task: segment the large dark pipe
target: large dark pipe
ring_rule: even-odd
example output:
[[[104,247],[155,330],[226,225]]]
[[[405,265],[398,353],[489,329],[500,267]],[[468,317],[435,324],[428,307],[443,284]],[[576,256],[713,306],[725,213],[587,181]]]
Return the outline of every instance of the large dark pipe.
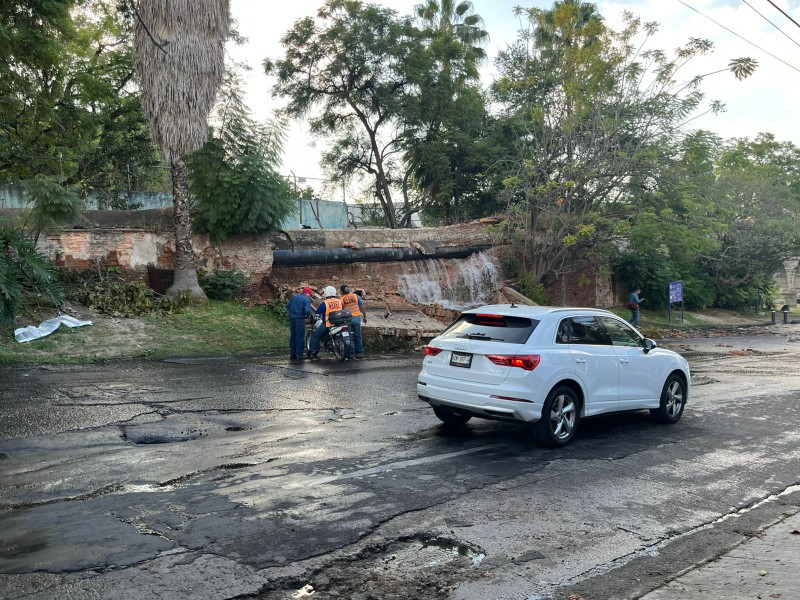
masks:
[[[273,265],[283,265],[342,264],[360,262],[386,262],[420,260],[431,258],[464,258],[481,251],[488,249],[488,244],[462,247],[440,247],[435,249],[432,254],[423,254],[417,250],[409,247],[399,248],[368,248],[357,250],[346,248],[301,249],[289,250],[273,250]]]

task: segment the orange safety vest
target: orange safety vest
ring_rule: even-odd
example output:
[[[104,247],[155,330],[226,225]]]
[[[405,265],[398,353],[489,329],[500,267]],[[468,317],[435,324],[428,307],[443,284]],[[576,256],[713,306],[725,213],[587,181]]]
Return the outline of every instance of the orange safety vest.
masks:
[[[327,317],[333,312],[342,310],[343,308],[342,300],[338,298],[329,298],[323,301],[326,308],[325,315],[326,313],[326,325],[329,329],[332,325]]]
[[[353,317],[358,317],[362,316],[362,314],[359,305],[359,300],[358,296],[354,293],[350,293],[341,297],[341,301],[345,309],[350,311]]]

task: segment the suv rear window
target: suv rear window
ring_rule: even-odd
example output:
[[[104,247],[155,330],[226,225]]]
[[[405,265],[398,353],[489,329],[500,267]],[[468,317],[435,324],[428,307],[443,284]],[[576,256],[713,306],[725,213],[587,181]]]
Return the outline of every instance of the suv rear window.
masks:
[[[489,314],[464,313],[442,333],[440,337],[447,338],[461,338],[521,344],[526,342],[539,323],[538,320],[523,317]]]

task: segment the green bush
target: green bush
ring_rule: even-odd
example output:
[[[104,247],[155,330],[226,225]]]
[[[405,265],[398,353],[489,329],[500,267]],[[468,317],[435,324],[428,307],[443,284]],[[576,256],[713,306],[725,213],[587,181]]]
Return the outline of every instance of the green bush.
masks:
[[[221,270],[210,274],[202,270],[198,270],[198,280],[201,287],[210,299],[223,300],[230,300],[248,283],[248,277],[234,266],[231,270]]]
[[[177,313],[191,301],[191,295],[188,290],[179,297],[162,296],[141,282],[123,280],[119,268],[106,270],[75,272],[62,271],[61,277],[66,296],[90,308],[109,315],[126,317],[160,313]]]
[[[543,284],[535,279],[530,272],[525,272],[519,279],[516,287],[519,292],[531,300],[540,305],[547,305],[549,302],[545,288]]]
[[[268,304],[265,307],[266,312],[272,316],[281,323],[287,324],[288,325],[290,321],[287,303],[283,301],[274,301]]]
[[[38,251],[34,243],[23,236],[21,232],[3,227],[0,231],[0,323],[14,323],[21,302],[43,296],[58,307],[63,301],[62,291],[55,278],[54,267],[48,258]]]

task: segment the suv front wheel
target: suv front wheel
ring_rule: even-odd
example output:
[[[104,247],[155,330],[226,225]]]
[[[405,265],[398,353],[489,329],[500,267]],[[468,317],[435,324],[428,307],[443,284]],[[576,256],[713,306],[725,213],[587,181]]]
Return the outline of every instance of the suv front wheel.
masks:
[[[683,379],[677,373],[672,373],[667,379],[663,388],[659,408],[650,411],[654,418],[659,422],[669,424],[676,423],[681,417],[685,406],[686,396],[686,386]]]

